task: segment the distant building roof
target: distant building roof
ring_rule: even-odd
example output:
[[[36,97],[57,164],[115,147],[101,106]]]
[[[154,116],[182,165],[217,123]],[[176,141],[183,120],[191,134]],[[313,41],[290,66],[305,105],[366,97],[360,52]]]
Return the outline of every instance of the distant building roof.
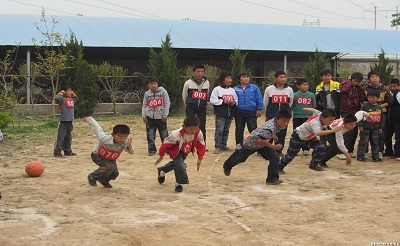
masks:
[[[173,47],[185,49],[220,49],[229,50],[236,48],[243,50],[253,50],[291,52],[313,52],[318,48],[321,52],[354,53],[381,53],[381,48],[388,54],[400,54],[400,31],[356,29],[346,28],[330,28],[315,26],[299,26],[255,24],[174,20],[103,17],[69,16],[53,16],[58,21],[55,31],[61,34],[69,34],[70,30],[75,33],[77,39],[82,41],[85,47],[103,47],[158,48],[168,32],[170,32]],[[40,15],[22,15],[0,14],[0,20],[1,29],[0,36],[0,46],[18,45],[23,46],[33,46],[32,37],[39,41],[45,38],[36,28],[34,23],[43,28]],[[46,16],[48,24],[51,28],[51,16]]]

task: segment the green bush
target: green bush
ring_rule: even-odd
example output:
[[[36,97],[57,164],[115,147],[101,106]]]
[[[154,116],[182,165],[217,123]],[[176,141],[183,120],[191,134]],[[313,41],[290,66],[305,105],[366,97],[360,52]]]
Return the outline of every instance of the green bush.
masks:
[[[10,116],[8,112],[0,112],[0,129],[3,128],[7,127],[9,123],[11,123],[13,120],[11,116]]]

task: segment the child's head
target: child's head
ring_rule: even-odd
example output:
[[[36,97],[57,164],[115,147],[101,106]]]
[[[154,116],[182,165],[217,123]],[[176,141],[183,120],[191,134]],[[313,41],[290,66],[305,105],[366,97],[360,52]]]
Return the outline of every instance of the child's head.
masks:
[[[148,76],[150,77],[147,77],[146,81],[148,88],[152,91],[154,91],[158,89],[158,80],[157,78],[153,76]]]
[[[367,75],[367,77],[369,81],[370,82],[374,85],[379,85],[380,81],[380,74],[376,71],[370,71]]]
[[[303,93],[308,91],[309,89],[309,83],[306,79],[300,78],[302,79],[298,79],[296,82],[296,86],[299,90],[300,92],[304,92]]]
[[[274,118],[276,122],[280,128],[286,128],[288,125],[292,116],[291,112],[287,110],[283,109],[281,110],[280,110],[276,113]]]
[[[193,116],[188,116],[184,119],[183,126],[185,133],[189,135],[194,135],[199,128],[200,124],[200,120],[197,116],[191,115]]]
[[[332,74],[331,70],[327,69],[325,69],[320,72],[320,77],[324,83],[330,83],[330,82],[332,78]]]
[[[198,64],[197,64],[193,66],[192,70],[193,72],[193,76],[196,80],[200,80],[204,75],[205,71],[205,69],[204,65]]]
[[[326,126],[331,124],[336,118],[336,112],[332,109],[324,109],[321,113],[320,118],[321,122]]]
[[[72,91],[71,87],[66,85],[67,86],[62,86],[61,89],[62,91],[66,91],[65,92],[64,96],[67,97],[72,97],[72,95],[73,91]]]
[[[371,90],[368,90],[367,95],[368,102],[372,104],[376,104],[377,100],[378,102],[379,96],[380,96],[379,91],[373,89],[369,89]]]
[[[363,75],[361,73],[357,72],[354,73],[350,75],[352,76],[350,77],[352,86],[357,86],[361,84],[359,83],[361,83],[363,79]]]
[[[355,115],[351,114],[346,114],[348,115],[345,115],[343,119],[344,127],[349,130],[352,130],[357,124],[357,119]]]
[[[391,92],[395,92],[394,91],[399,89],[400,84],[399,79],[393,78],[395,79],[391,79],[389,83],[389,86],[388,86]]]
[[[220,74],[218,81],[220,85],[227,86],[231,86],[233,79],[232,74],[228,72],[224,72]]]
[[[287,79],[287,74],[283,71],[276,71],[274,75],[275,79],[277,84],[282,85],[284,85],[286,83]]]
[[[113,132],[112,134],[114,142],[119,144],[123,143],[127,140],[130,133],[130,128],[126,125],[120,124],[113,126]]]
[[[239,84],[243,85],[247,85],[250,81],[251,77],[249,76],[251,75],[245,72],[242,72],[237,75],[237,79],[239,83]]]

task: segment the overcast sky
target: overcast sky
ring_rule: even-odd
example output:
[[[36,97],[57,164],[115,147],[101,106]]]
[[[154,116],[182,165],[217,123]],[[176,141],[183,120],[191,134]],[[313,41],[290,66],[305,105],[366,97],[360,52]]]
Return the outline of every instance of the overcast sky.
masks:
[[[0,13],[15,14],[32,14],[39,15],[43,6],[46,11],[46,15],[52,15],[57,16],[64,15],[107,16],[131,18],[170,19],[176,20],[187,19],[198,21],[233,22],[294,25],[318,24],[323,27],[340,27],[374,29],[376,23],[376,29],[397,30],[390,23],[392,19],[391,14],[396,13],[396,8],[400,8],[400,0],[376,0],[372,1],[366,0],[195,0],[148,0],[142,1],[132,0],[18,0],[0,0]],[[375,6],[376,8],[376,22],[375,19]]]

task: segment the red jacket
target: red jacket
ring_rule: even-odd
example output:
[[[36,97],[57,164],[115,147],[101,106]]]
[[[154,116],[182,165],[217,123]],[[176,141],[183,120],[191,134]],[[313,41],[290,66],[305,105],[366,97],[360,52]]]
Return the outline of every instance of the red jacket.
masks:
[[[200,160],[204,158],[206,146],[205,145],[204,138],[203,134],[199,128],[194,135],[192,140],[188,141],[186,139],[191,137],[190,135],[186,134],[183,128],[172,131],[170,135],[166,138],[159,149],[159,156],[164,156],[167,150],[171,159],[175,158],[178,154],[181,149],[185,154],[189,154],[189,151],[193,153],[195,148],[197,151],[198,159]]]

